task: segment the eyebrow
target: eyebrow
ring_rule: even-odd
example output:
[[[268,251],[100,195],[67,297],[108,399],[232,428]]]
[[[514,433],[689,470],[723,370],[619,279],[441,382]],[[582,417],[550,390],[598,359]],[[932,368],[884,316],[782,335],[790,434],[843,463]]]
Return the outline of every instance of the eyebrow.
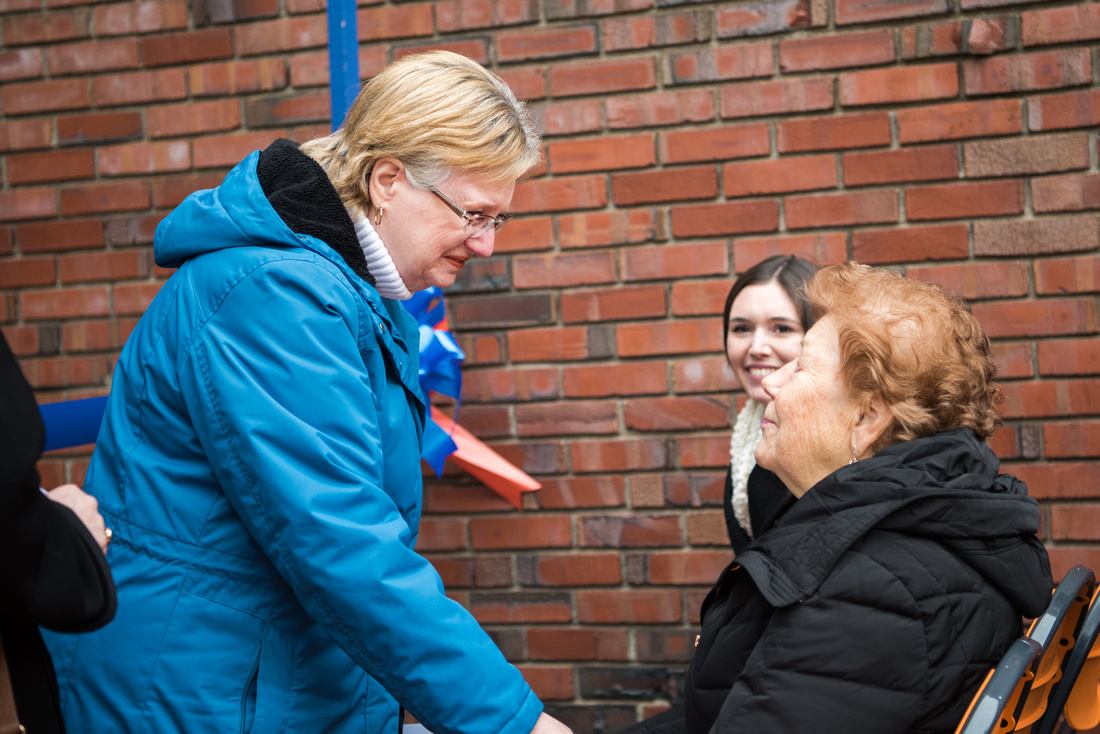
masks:
[[[779,321],[792,323],[801,325],[799,319],[793,319],[788,317],[776,316],[772,316],[767,318],[768,321]],[[730,316],[730,322],[747,322],[751,320],[744,317],[734,316]]]

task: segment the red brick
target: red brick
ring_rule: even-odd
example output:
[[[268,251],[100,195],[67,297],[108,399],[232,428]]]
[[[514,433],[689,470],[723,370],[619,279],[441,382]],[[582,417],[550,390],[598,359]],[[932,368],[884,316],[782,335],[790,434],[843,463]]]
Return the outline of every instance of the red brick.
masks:
[[[946,63],[926,66],[895,67],[856,71],[841,74],[839,82],[840,101],[843,106],[890,104],[953,98],[958,95],[958,72],[955,64]]]
[[[621,475],[603,477],[595,476],[552,478],[541,478],[542,487],[535,495],[539,507],[543,509],[570,509],[586,507],[621,507],[625,505],[625,480]]]
[[[725,428],[731,425],[729,398],[681,396],[674,397],[636,398],[626,401],[623,411],[623,420],[627,430],[642,431],[667,431],[696,430],[706,428]]]
[[[246,101],[244,116],[250,127],[255,128],[316,122],[328,122],[331,115],[331,102],[328,93],[310,93],[292,94],[280,97],[258,97]],[[312,137],[307,135],[305,139]]]
[[[907,217],[911,220],[946,219],[1017,214],[1024,212],[1024,189],[1021,181],[993,181],[973,183],[967,182],[921,187],[909,187],[905,189]]]
[[[0,192],[0,221],[10,221],[51,217],[58,213],[57,190],[51,187],[39,187],[37,188],[22,188]]]
[[[713,96],[709,90],[701,89],[660,92],[638,95],[609,97],[605,102],[609,129],[657,126],[704,122],[714,119],[715,114]]]
[[[732,281],[728,280],[679,280],[672,284],[672,315],[677,316],[699,316],[719,314],[722,312],[725,298],[730,288]]]
[[[892,223],[899,220],[899,208],[897,192],[893,190],[873,190],[821,195],[788,196],[785,201],[786,222],[789,229],[797,229],[813,227]]]
[[[1043,375],[1063,376],[1070,375],[1089,375],[1100,374],[1100,341],[1088,339],[1086,340],[1070,340],[1042,341],[1038,345],[1039,372]]]
[[[508,253],[552,249],[555,244],[555,238],[552,217],[548,216],[530,217],[516,218],[511,221],[508,227],[495,235],[494,253]],[[456,288],[451,292],[457,292]]]
[[[42,52],[37,48],[18,49],[0,51],[0,82],[9,82],[15,80],[39,77],[43,75]]]
[[[6,115],[16,115],[88,108],[91,102],[87,79],[71,78],[17,83],[6,83],[0,90],[0,103]]]
[[[768,232],[777,231],[779,224],[778,202],[772,200],[753,200],[677,207],[672,210],[673,234],[678,237],[693,237],[756,232]]]
[[[469,366],[496,364],[502,363],[502,338],[500,334],[455,334],[461,348],[466,355],[464,365]]]
[[[659,47],[708,41],[709,35],[706,25],[710,15],[702,11],[690,11],[667,13],[654,16],[630,16],[610,19],[603,21],[603,49],[608,52]]]
[[[1043,424],[1043,433],[1044,453],[1046,458],[1079,458],[1100,456],[1100,421],[1071,421]]]
[[[495,369],[463,370],[462,398],[466,402],[523,402],[532,400],[555,399],[560,397],[558,368],[520,368],[510,367],[506,369]]]
[[[696,435],[680,437],[679,442],[679,465],[685,468],[716,467],[726,467],[729,463],[729,436],[728,431],[716,436],[702,436]]]
[[[672,354],[691,354],[718,351],[722,348],[721,327],[717,325],[720,319],[699,319],[697,320],[678,320],[674,322],[658,322],[627,324],[620,325],[617,329],[617,352],[620,357],[646,356]]]
[[[670,201],[714,198],[718,192],[717,170],[713,166],[676,169],[666,169],[633,173],[613,174],[612,179],[612,191],[613,199],[618,206]]]
[[[663,285],[645,285],[643,286],[629,286],[589,290],[570,289],[561,293],[561,315],[563,323],[590,322],[601,322],[665,316],[667,312],[665,288]]]
[[[721,392],[726,393],[740,388],[725,358],[726,357],[704,357],[676,361],[673,366],[673,391],[677,394],[708,392]],[[721,326],[719,321],[716,326],[721,337]]]
[[[796,254],[820,265],[843,262],[847,259],[847,243],[845,233],[812,233],[752,238],[746,237],[738,238],[734,245],[734,254],[735,272],[743,272],[749,267],[773,255],[782,254]]]
[[[620,440],[609,439],[605,440],[578,440],[571,442],[569,448],[574,472],[579,473],[591,472],[636,471],[667,468],[669,459],[667,446],[663,440],[635,439]]]
[[[480,28],[498,27],[519,24],[538,20],[538,4],[532,0],[522,0],[518,2],[509,2],[505,0],[444,0],[437,3],[435,8],[436,24],[439,31],[443,33]]]
[[[584,99],[561,102],[554,102],[532,107],[541,120],[544,135],[550,136],[602,131],[601,103],[596,99]]]
[[[565,666],[553,667],[541,667],[521,666],[520,669],[526,681],[531,687],[532,691],[542,700],[555,701],[571,701],[576,695],[574,679],[574,670],[570,667]]]
[[[24,224],[18,228],[17,233],[21,252],[26,253],[102,247],[105,241],[102,221],[98,219],[68,219],[60,221]]]
[[[99,171],[102,176],[117,176],[158,173],[187,170],[191,168],[191,157],[190,142],[185,140],[150,143],[140,142],[99,147]]]
[[[223,173],[198,173],[194,174],[172,175],[152,178],[150,182],[151,186],[153,207],[167,209],[176,206],[192,193],[201,189],[213,188],[221,184],[224,178]]]
[[[725,521],[724,513],[716,510],[693,512],[687,516],[688,544],[692,546],[719,546],[724,549],[713,557],[716,559],[724,557],[728,565],[729,555],[725,549],[729,543],[728,530]],[[718,571],[714,571],[710,579],[700,583],[712,583],[719,575]],[[697,554],[702,555],[698,550]]]
[[[944,23],[909,26],[900,29],[901,58],[907,60],[958,54],[962,52],[961,23],[957,21]]]
[[[726,551],[694,551],[673,551],[647,554],[645,561],[645,583],[664,585],[711,585],[729,565],[731,555]],[[723,525],[722,532],[726,533]]]
[[[1036,262],[1036,293],[1042,295],[1072,293],[1088,293],[1100,290],[1100,257],[1091,255],[1082,257],[1040,260]]]
[[[810,27],[811,23],[811,3],[804,0],[782,0],[778,2],[766,0],[729,7],[720,7],[716,9],[715,22],[718,38],[733,38],[765,34],[789,32],[794,29]]]
[[[1070,174],[1066,175],[1036,178],[1031,181],[1032,197],[1032,204],[1036,213],[1063,211],[1076,211],[1086,209],[1100,209],[1100,174]]]
[[[623,281],[646,280],[664,280],[707,275],[723,275],[729,273],[729,259],[727,245],[723,242],[705,242],[677,245],[661,245],[626,249],[621,253]]]
[[[148,253],[141,251],[118,251],[64,255],[59,258],[61,280],[63,284],[91,282],[96,281],[115,281],[145,278],[149,276],[150,267]]]
[[[469,607],[470,612],[480,624],[525,624],[563,622],[571,621],[572,617],[571,605],[568,595],[562,592],[555,591],[551,593],[542,592],[530,593],[500,592],[496,593],[482,592],[471,596]]]
[[[731,198],[800,191],[835,188],[837,184],[836,159],[831,155],[788,157],[756,161],[745,161],[730,163],[723,166],[724,195]]]
[[[156,227],[163,218],[164,214],[155,214],[153,215],[141,215],[118,217],[109,219],[106,226],[107,244],[116,247],[152,244]],[[166,278],[170,271],[157,268],[155,272],[164,274]]]
[[[498,59],[503,62],[592,54],[597,52],[596,28],[593,24],[573,27],[555,27],[544,29],[532,29],[499,32],[495,37]]]
[[[92,352],[121,349],[132,325],[113,320],[90,320],[68,321],[62,325],[62,345],[66,352]]]
[[[531,660],[578,660],[627,661],[629,657],[629,633],[623,629],[573,629],[546,628],[527,630],[528,654]]]
[[[816,78],[804,79],[796,78],[776,81],[749,82],[722,86],[719,90],[721,117],[728,118],[747,117],[830,110],[835,103],[834,80],[827,78]]]
[[[681,545],[683,535],[679,515],[654,515],[632,514],[627,516],[621,515],[586,516],[579,519],[578,544],[582,547],[603,547],[620,548],[666,546]]]
[[[722,160],[768,155],[771,151],[769,126],[764,124],[754,124],[741,126],[727,126],[713,129],[687,130],[661,133],[659,139],[660,160],[664,163],[679,163]]]
[[[152,301],[164,284],[161,282],[153,283],[117,284],[112,287],[114,309],[115,313],[121,315],[139,315],[145,312]]]
[[[129,70],[139,66],[138,49],[136,40],[132,38],[119,39],[96,40],[52,46],[46,48],[47,63],[53,76],[57,76],[117,70]]]
[[[63,145],[114,141],[141,137],[143,128],[141,115],[136,112],[114,112],[96,113],[63,116],[57,118],[58,143]],[[150,109],[146,114],[153,113]]]
[[[966,61],[962,63],[965,93],[969,95],[1002,94],[1016,92],[1052,89],[1091,83],[1092,79],[1091,62],[1088,49],[1081,48],[1029,54],[1025,55],[996,56],[978,61]]]
[[[201,101],[178,105],[168,105],[151,108],[146,113],[147,127],[151,138],[181,136],[234,129],[241,125],[241,117],[239,101],[230,99]]]
[[[923,260],[955,260],[969,255],[969,241],[966,224],[940,224],[932,227],[907,227],[895,229],[856,230],[851,237],[851,258],[861,263],[874,264],[911,262],[915,253],[919,253]]]
[[[1022,132],[1023,126],[1021,106],[1019,100],[1010,99],[979,102],[965,102],[900,110],[896,112],[899,142],[903,144],[964,138],[1014,134]]]
[[[902,18],[942,14],[951,11],[951,6],[947,0],[904,0],[900,2],[896,0],[837,0],[835,8],[837,25],[843,25],[874,22]]]
[[[1032,345],[1026,342],[1020,343],[1003,343],[992,344],[992,351],[997,367],[997,380],[1035,377],[1035,372],[1033,362]]]
[[[646,362],[615,363],[597,366],[566,366],[562,368],[563,391],[566,397],[575,398],[584,398],[626,395],[658,394],[666,392],[668,388],[666,368],[663,362]]]
[[[238,95],[251,92],[272,91],[285,88],[288,82],[286,65],[277,59],[258,59],[205,64],[190,67],[186,70],[188,86],[194,96],[209,96]],[[318,83],[327,83],[327,54],[322,54],[325,65],[325,78]]]
[[[523,67],[515,69],[501,69],[498,74],[520,100],[533,100],[542,99],[547,96],[547,82],[545,69],[537,67]],[[441,1],[437,6],[437,25],[439,22],[439,8],[445,4]]]
[[[936,284],[968,300],[994,298],[1022,297],[1028,295],[1030,282],[1030,270],[1023,262],[982,262],[908,268],[907,274],[909,277]]]
[[[1100,90],[1087,90],[1057,95],[1046,95],[1028,98],[1029,128],[1034,131],[1060,129],[1094,127],[1100,123]]]
[[[446,42],[430,41],[420,44],[403,45],[400,49],[394,49],[394,61],[409,55],[422,53],[433,50],[446,50],[466,56],[484,65],[490,65],[488,44],[486,39],[469,39]],[[381,48],[381,63],[372,62],[372,67],[376,66],[377,70],[371,73],[372,77],[386,65],[385,48]],[[360,61],[360,68],[365,67]]]
[[[33,321],[38,320],[79,318],[108,315],[110,303],[108,287],[103,286],[44,290],[25,290],[18,294],[23,320]]]
[[[3,269],[0,273],[0,289],[12,289],[29,287],[54,285],[56,278],[56,265],[53,257],[21,257],[5,259]]]
[[[1050,519],[1051,537],[1056,540],[1100,540],[1100,505],[1074,504],[1052,506]]]
[[[555,96],[572,96],[584,94],[601,94],[614,92],[650,89],[656,86],[656,72],[653,59],[618,59],[554,65],[550,68],[549,84],[550,92]]]
[[[849,186],[954,179],[958,177],[958,152],[954,145],[943,145],[883,151],[858,152],[845,154],[842,158],[845,185]]]
[[[41,149],[50,147],[53,133],[53,127],[50,119],[15,119],[8,122],[0,122],[0,152],[15,150]]]
[[[191,64],[199,62],[230,58],[234,54],[232,34],[229,28],[208,28],[202,29],[154,35],[141,40],[140,52],[144,65],[150,67]]]
[[[358,33],[360,43],[397,38],[429,36],[434,32],[431,3],[417,3],[398,6],[385,6],[363,9],[358,12]],[[309,46],[324,45],[324,22],[320,17],[308,19],[315,22],[309,27]],[[280,42],[280,46],[287,45],[287,49],[303,46],[294,32],[288,31],[285,40]],[[259,53],[269,52],[264,47],[269,41],[264,40],[261,33],[257,33],[250,44]]]
[[[613,254],[608,251],[596,251],[545,255],[517,256],[513,259],[513,284],[517,289],[529,288],[564,287],[612,282],[616,280],[615,264]]]
[[[1008,382],[1003,384],[1006,398],[1003,408],[1005,418],[1027,418],[1082,415],[1094,414],[1100,412],[1100,380],[1092,379],[1069,379],[1065,380],[1048,380],[1041,382]]]
[[[998,176],[1031,175],[1089,168],[1089,140],[1085,133],[1075,134],[1032,136],[1003,140],[971,142],[964,145],[965,172],[968,178],[981,178]]]
[[[1027,220],[1001,220],[979,221],[974,223],[974,255],[1037,255],[1089,250],[1100,246],[1097,231],[1097,218],[1094,214],[1077,216],[1049,217]]]
[[[1070,6],[1044,9],[1021,13],[1021,38],[1024,46],[1045,45],[1076,42],[1100,38],[1100,3],[1082,3]]]
[[[587,327],[575,327],[527,329],[510,332],[508,339],[510,356],[513,362],[558,361],[566,361],[584,359],[589,356],[589,335]]]
[[[773,76],[775,69],[770,43],[756,43],[745,45],[727,45],[719,48],[673,54],[669,60],[672,84],[692,84],[696,83]]]
[[[258,132],[212,136],[193,139],[192,143],[194,168],[223,167],[230,168],[253,151],[266,149],[273,140],[284,136],[278,129]]]
[[[66,216],[72,216],[147,209],[150,204],[148,184],[143,181],[127,181],[116,183],[99,183],[89,184],[76,188],[68,188],[61,191],[61,211]]]
[[[893,33],[888,29],[832,35],[817,35],[795,40],[783,40],[778,43],[781,72],[786,73],[866,66],[888,63],[896,60]]]
[[[62,356],[48,358],[22,360],[21,366],[30,385],[37,390],[56,388],[66,388],[78,386],[101,386],[110,373],[110,366],[106,357],[100,356]]]
[[[681,599],[679,591],[664,589],[631,589],[618,591],[581,590],[576,593],[577,611],[578,622],[593,624],[647,624],[664,623],[669,624],[682,621],[683,616]]]
[[[516,187],[511,207],[512,213],[538,213],[579,209],[598,209],[606,206],[608,199],[606,178],[601,175],[564,177],[547,180],[541,179],[527,182]]]
[[[571,521],[568,516],[539,515],[527,517],[483,517],[470,519],[469,524],[471,547],[475,550],[492,550],[559,547],[569,547],[572,543]]]
[[[555,403],[534,403],[515,406],[516,435],[523,437],[534,437],[564,435],[603,434],[615,434],[619,429],[617,404],[612,401],[579,402],[571,401]]]
[[[1081,564],[1094,569],[1100,566],[1100,548],[1076,546],[1069,544],[1059,544],[1059,546],[1048,549],[1053,576],[1058,579],[1062,578],[1073,566]]]
[[[1038,499],[1094,498],[1100,495],[1100,463],[1090,462],[1042,462],[1026,464],[1002,464],[1001,471],[1016,476],[1027,484],[1029,495]]]
[[[81,8],[73,11],[56,11],[44,13],[8,16],[3,25],[3,38],[5,45],[36,45],[89,37],[91,15],[88,9]],[[33,8],[38,9],[37,2]]]
[[[1095,300],[1088,298],[1047,298],[1034,301],[1010,301],[972,304],[972,312],[991,338],[1068,335],[1083,334],[1095,334],[1100,328]]]
[[[140,34],[187,28],[188,21],[188,3],[183,0],[160,0],[156,2],[141,2],[134,4],[123,4],[119,3],[100,6],[93,9],[96,32],[99,36]]]
[[[611,170],[625,168],[639,168],[653,165],[656,161],[653,134],[641,134],[631,136],[603,137],[587,140],[574,140],[552,143],[548,146],[550,168],[556,174]]]
[[[39,153],[13,154],[7,156],[7,179],[9,184],[18,185],[95,178],[95,166],[94,153],[90,148],[80,149],[57,150]]]
[[[111,106],[140,104],[161,101],[186,99],[187,89],[185,72],[181,69],[163,69],[165,70],[142,71],[98,76],[92,80],[93,98],[97,106]]]
[[[561,216],[558,221],[558,243],[563,248],[595,247],[665,240],[664,217],[651,209],[632,209],[618,211],[568,215]]]
[[[802,152],[883,146],[891,143],[890,116],[884,112],[865,113],[822,118],[809,118],[777,122],[778,149],[781,153]]]

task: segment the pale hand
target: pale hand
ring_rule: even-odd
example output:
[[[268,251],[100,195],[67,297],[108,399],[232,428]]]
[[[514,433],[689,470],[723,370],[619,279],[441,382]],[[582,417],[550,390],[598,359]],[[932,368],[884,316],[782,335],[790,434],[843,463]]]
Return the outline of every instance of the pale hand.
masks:
[[[74,512],[87,528],[105,554],[109,541],[109,536],[103,519],[98,510],[98,503],[96,499],[73,484],[66,484],[45,493],[48,498],[65,506]]]
[[[572,730],[568,727],[544,712],[540,716],[530,734],[572,734]]]

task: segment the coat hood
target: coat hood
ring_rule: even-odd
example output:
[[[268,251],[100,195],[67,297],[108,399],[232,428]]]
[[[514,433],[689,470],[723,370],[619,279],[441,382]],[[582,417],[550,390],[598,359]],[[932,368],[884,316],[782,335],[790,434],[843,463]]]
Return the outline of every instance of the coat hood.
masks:
[[[959,428],[889,447],[869,459],[841,468],[811,488],[771,530],[751,545],[736,559],[752,576],[769,603],[781,608],[805,598],[817,589],[844,552],[873,530],[935,539],[976,570],[1026,616],[1038,616],[1050,601],[1051,577],[1048,556],[1036,534],[1041,519],[1037,502],[1026,495],[1026,486],[1013,476],[998,474],[999,459],[969,428]]]

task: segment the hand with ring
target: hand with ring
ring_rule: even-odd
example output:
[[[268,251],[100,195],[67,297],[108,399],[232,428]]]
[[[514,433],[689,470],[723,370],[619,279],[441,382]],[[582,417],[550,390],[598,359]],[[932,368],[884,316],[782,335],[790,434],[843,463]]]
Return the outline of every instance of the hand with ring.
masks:
[[[105,554],[112,536],[112,531],[106,527],[103,519],[98,510],[98,502],[94,497],[84,492],[74,484],[66,484],[45,493],[49,499],[64,505],[74,512],[87,528],[101,549]]]

